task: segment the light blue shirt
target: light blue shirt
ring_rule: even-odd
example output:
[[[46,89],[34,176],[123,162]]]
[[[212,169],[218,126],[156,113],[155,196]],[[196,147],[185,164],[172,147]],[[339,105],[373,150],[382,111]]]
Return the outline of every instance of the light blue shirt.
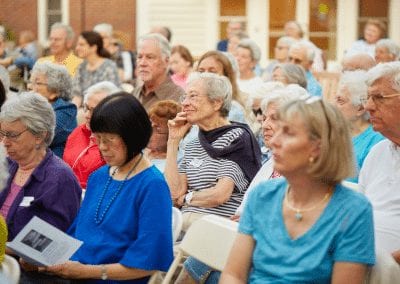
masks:
[[[334,262],[350,262],[371,265],[375,264],[374,238],[372,208],[365,196],[339,185],[335,187],[334,192],[328,204],[314,225],[304,234],[296,239],[290,237],[285,226],[282,214],[282,206],[285,193],[288,184],[284,178],[279,178],[260,183],[251,193],[240,220],[239,231],[244,234],[249,235],[255,240],[255,245],[252,258],[252,267],[249,277],[249,283],[330,283]]]
[[[374,131],[371,125],[360,134],[356,136],[352,137],[352,141],[353,145],[355,158],[357,163],[357,176],[352,178],[346,179],[352,182],[358,182],[358,174],[363,164],[366,157],[370,151],[372,147],[380,141],[386,138],[379,133]]]
[[[318,81],[316,79],[312,74],[310,71],[306,71],[307,89],[307,90],[311,95],[316,96],[322,96],[322,88]]]

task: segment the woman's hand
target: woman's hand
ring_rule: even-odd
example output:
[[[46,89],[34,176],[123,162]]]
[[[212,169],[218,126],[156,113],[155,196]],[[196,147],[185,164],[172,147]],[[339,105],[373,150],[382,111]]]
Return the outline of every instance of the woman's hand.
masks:
[[[83,271],[85,265],[81,264],[80,262],[72,261],[68,261],[64,263],[46,267],[40,267],[39,270],[40,272],[44,272],[57,275],[63,278],[70,279],[77,279],[82,278],[82,269]]]
[[[184,112],[179,112],[175,118],[171,120],[168,121],[169,135],[168,139],[179,140],[181,140],[186,134],[189,130],[192,125],[186,121],[186,113]]]
[[[29,263],[24,260],[25,259],[20,258],[19,261],[19,263],[22,269],[26,271],[38,271],[39,267],[35,265]]]

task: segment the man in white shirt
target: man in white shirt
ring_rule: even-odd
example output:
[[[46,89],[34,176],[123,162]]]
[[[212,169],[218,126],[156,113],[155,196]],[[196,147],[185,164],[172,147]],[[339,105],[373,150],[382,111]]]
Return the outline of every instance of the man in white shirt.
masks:
[[[361,170],[359,181],[360,188],[370,200],[373,206],[374,212],[375,237],[377,252],[381,251],[390,253],[400,265],[400,62],[392,62],[378,65],[368,71],[368,97],[363,100],[364,107],[370,113],[371,121],[374,130],[379,132],[387,138],[374,146],[368,155]]]

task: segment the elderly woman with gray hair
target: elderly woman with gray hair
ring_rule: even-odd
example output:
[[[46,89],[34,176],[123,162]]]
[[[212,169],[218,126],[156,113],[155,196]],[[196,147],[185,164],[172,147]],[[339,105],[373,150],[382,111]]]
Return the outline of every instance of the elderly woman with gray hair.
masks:
[[[261,166],[260,158],[261,156],[260,149],[252,132],[247,125],[228,121],[227,116],[231,105],[232,93],[232,88],[228,79],[224,76],[205,72],[206,73],[191,73],[188,82],[187,93],[182,99],[182,112],[178,113],[175,119],[169,121],[169,134],[167,150],[167,160],[164,174],[171,191],[172,198],[176,206],[182,207],[183,217],[183,228],[185,232],[193,222],[205,214],[213,214],[229,218],[235,211],[241,202],[245,191],[256,173]],[[199,129],[198,137],[186,145],[182,161],[177,165],[177,155],[179,143],[192,124],[198,125]]]
[[[376,63],[383,63],[387,62],[396,61],[399,59],[400,51],[400,47],[393,40],[389,39],[381,39],[376,43],[375,50],[375,57]]]
[[[71,78],[66,68],[60,65],[48,62],[44,62],[35,64],[32,71],[29,85],[28,86],[30,89],[46,98],[51,105],[56,115],[56,124],[54,137],[49,148],[58,156],[62,158],[66,141],[71,132],[76,128],[77,124],[76,115],[77,117],[77,109],[75,105],[70,102],[71,96],[71,91],[72,83]]]
[[[272,80],[275,81],[281,82],[285,85],[292,84],[296,84],[305,89],[307,89],[307,83],[306,74],[304,69],[302,66],[291,63],[284,63],[282,64],[277,64],[274,68],[272,74]]]
[[[374,131],[369,121],[369,113],[364,108],[361,101],[362,98],[367,96],[366,71],[360,70],[356,71],[349,71],[342,74],[339,84],[339,90],[335,97],[335,103],[336,105],[349,123],[352,136],[352,140],[357,166],[357,176],[349,179],[351,181],[358,182],[358,173],[362,166],[366,157],[373,146],[385,138],[379,133]]]
[[[90,127],[90,123],[92,115],[94,109],[103,99],[112,94],[120,91],[120,89],[111,82],[107,81],[102,81],[88,88],[85,93],[83,106],[85,122],[73,130],[67,140],[63,157],[64,161],[70,166],[78,179],[82,189],[86,189],[86,186],[89,175],[94,171],[105,164],[105,162],[102,157]]]
[[[48,148],[54,136],[55,120],[54,112],[48,101],[38,94],[31,92],[12,97],[1,107],[0,118],[0,140],[5,147],[8,155],[9,171],[9,176],[5,190],[0,193],[0,213],[6,220],[9,231],[8,239],[12,240],[34,215],[40,218],[60,229],[66,231],[74,219],[80,206],[81,192],[79,184],[70,168],[52,152]]]

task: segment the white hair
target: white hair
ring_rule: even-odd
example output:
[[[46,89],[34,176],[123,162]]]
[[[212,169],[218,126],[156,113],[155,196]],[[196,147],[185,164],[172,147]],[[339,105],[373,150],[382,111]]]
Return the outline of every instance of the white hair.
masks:
[[[225,117],[227,116],[230,110],[232,101],[232,85],[227,77],[212,73],[206,72],[194,72],[189,75],[187,82],[187,86],[189,86],[194,82],[198,81],[202,81],[203,85],[204,85],[206,90],[206,94],[210,100],[222,100],[223,104],[221,110],[220,109],[221,114]]]
[[[98,33],[104,33],[111,37],[113,33],[113,26],[111,24],[105,23],[101,23],[94,26],[93,31],[97,32]]]
[[[67,36],[66,38],[69,40],[72,40],[74,38],[75,34],[71,26],[64,24],[60,22],[55,22],[51,27],[51,31],[58,29],[62,29],[66,32]]]
[[[155,41],[159,46],[162,54],[163,56],[169,58],[171,54],[171,47],[167,39],[163,36],[159,34],[155,33],[149,33],[151,34],[146,34],[139,37],[138,42],[138,46],[139,48],[143,41],[150,40]]]
[[[290,50],[301,49],[305,49],[306,51],[307,60],[310,62],[313,62],[315,56],[315,52],[314,49],[311,44],[309,44],[305,42],[296,42],[292,44],[289,50],[290,53]]]
[[[400,62],[396,61],[398,62],[395,62],[381,63],[370,69],[367,73],[367,85],[370,86],[377,80],[381,78],[386,77],[390,79],[391,85],[392,88],[397,91],[400,91]]]
[[[110,95],[118,92],[122,90],[119,88],[113,83],[109,81],[101,81],[89,87],[84,93],[84,103],[86,103],[89,98],[97,94],[101,93],[106,95],[106,97]]]
[[[261,50],[259,46],[258,46],[256,42],[248,38],[245,38],[241,40],[237,46],[238,49],[239,47],[244,48],[250,50],[251,56],[254,61],[258,63],[261,57]]]
[[[376,44],[375,48],[386,48],[390,54],[394,55],[394,60],[398,60],[399,58],[400,52],[400,48],[393,40],[389,39],[380,39]]]
[[[271,103],[275,104],[279,107],[278,108],[288,102],[299,99],[306,96],[310,96],[310,94],[303,88],[296,84],[290,84],[285,87],[280,89],[273,90],[269,95],[262,100],[261,105],[261,109],[263,113],[265,112],[268,106],[268,105],[273,104]]]
[[[9,175],[8,167],[6,157],[6,152],[4,147],[3,144],[0,144],[0,192],[3,190],[6,185],[7,180]]]
[[[366,83],[367,77],[367,72],[364,70],[357,70],[355,71],[345,71],[341,76],[339,83],[339,90],[344,87],[349,91],[351,103],[355,106],[361,106],[361,99],[367,95],[368,87]]]

